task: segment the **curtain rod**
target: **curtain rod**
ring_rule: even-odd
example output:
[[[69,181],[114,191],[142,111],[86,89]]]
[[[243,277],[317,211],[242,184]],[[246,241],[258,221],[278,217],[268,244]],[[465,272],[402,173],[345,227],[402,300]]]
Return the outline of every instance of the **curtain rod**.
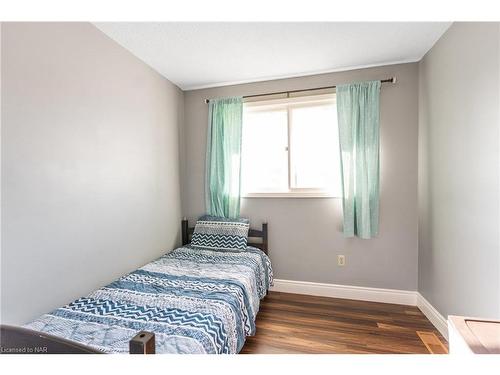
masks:
[[[250,98],[254,97],[267,96],[283,94],[287,94],[300,92],[311,91],[328,89],[332,89],[336,88],[336,84],[332,86],[327,86],[314,88],[304,89],[292,90],[288,91],[274,92],[262,94],[258,94],[250,95],[243,96],[243,98]],[[381,80],[381,83],[396,83],[397,80],[395,76],[390,78]],[[209,103],[210,99],[205,99],[205,103]]]

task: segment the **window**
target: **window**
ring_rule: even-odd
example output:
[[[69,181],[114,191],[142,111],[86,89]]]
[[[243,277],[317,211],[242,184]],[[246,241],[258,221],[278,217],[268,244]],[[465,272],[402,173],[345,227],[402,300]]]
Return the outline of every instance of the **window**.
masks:
[[[248,197],[271,196],[298,197],[341,196],[340,158],[335,94],[309,96],[244,103],[242,150],[242,195]]]

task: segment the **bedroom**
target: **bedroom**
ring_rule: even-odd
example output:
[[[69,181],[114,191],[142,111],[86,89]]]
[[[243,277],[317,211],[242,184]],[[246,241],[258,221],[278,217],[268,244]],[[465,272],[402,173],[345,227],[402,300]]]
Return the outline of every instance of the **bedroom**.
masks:
[[[351,354],[445,354],[454,359],[464,352],[499,350],[496,322],[500,319],[499,169],[500,25],[496,22],[302,22],[289,22],[31,22],[1,21],[2,195],[1,301],[2,353],[48,348],[48,352],[162,353]],[[471,320],[488,326],[486,341],[470,345]]]

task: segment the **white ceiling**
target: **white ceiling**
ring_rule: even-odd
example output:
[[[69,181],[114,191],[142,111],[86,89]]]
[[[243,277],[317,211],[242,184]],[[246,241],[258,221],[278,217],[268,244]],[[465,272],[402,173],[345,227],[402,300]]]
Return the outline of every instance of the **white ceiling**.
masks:
[[[316,23],[295,22],[291,23],[187,23],[175,22],[153,23],[95,23],[98,28],[182,89],[187,90],[231,84],[297,76],[365,67],[419,61],[447,29],[451,23],[412,22],[398,23],[338,22]]]

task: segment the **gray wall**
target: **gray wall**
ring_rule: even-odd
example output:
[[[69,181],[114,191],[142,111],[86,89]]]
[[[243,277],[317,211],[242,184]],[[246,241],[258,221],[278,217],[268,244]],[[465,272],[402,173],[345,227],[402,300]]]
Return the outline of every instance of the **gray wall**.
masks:
[[[208,109],[203,99],[227,96],[251,94],[322,86],[355,81],[378,79],[397,76],[399,82],[394,85],[384,85],[381,94],[381,184],[380,235],[374,240],[345,239],[341,231],[342,221],[341,199],[327,198],[309,198],[305,199],[289,198],[251,198],[242,200],[242,215],[250,218],[253,226],[259,226],[263,220],[269,221],[270,239],[270,255],[272,259],[276,278],[283,279],[411,290],[417,290],[417,204],[418,66],[414,63],[280,80],[191,91],[185,92],[185,121],[182,170],[183,202],[183,213],[192,220],[204,212],[204,171]],[[337,267],[337,254],[345,254],[347,266]]]
[[[179,130],[183,112],[183,92],[88,23],[2,23],[2,235],[1,284],[2,322],[19,324],[81,296],[158,257],[178,244],[180,235]]]
[[[492,317],[500,318],[500,312],[499,175],[499,136],[500,44],[498,23],[454,23],[419,64],[420,73],[419,128],[419,291],[444,317],[450,314]]]

